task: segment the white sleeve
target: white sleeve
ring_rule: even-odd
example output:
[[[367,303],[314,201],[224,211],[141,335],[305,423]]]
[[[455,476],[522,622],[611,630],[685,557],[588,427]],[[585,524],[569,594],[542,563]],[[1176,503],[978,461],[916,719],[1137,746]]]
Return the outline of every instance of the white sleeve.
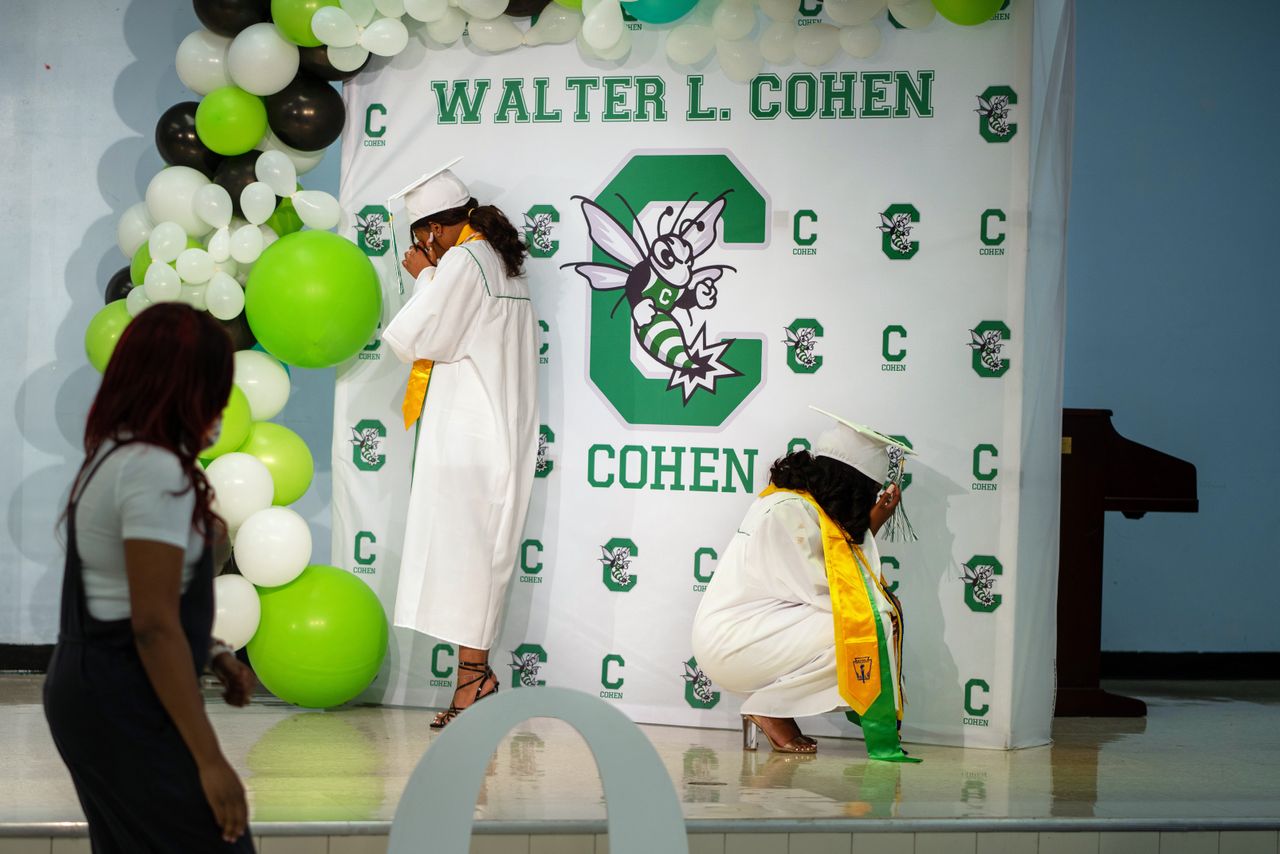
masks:
[[[789,600],[830,610],[830,592],[826,571],[820,523],[815,513],[802,499],[780,501],[762,517],[752,534],[750,544],[750,559],[757,564],[758,570],[769,577],[770,586]]]
[[[477,261],[465,250],[454,248],[444,254],[437,269],[429,276],[425,270],[415,284],[414,293],[384,330],[383,337],[400,360],[407,363],[422,359],[444,362],[455,362],[466,356],[471,334],[484,298],[483,274]]]
[[[195,504],[195,495],[177,457],[162,448],[138,445],[136,449],[129,449],[118,470],[116,482],[116,503],[120,513],[122,540],[145,540],[159,542],[185,549],[189,541]]]

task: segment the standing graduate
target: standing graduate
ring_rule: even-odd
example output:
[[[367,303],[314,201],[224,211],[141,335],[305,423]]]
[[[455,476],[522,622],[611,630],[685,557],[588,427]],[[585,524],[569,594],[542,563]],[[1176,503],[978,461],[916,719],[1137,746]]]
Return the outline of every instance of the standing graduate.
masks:
[[[382,335],[398,358],[413,365],[404,402],[405,429],[418,424],[412,483],[393,622],[459,646],[460,675],[450,707],[435,718],[432,728],[442,728],[472,703],[497,691],[500,684],[487,659],[495,641],[531,494],[538,444],[537,381],[538,327],[522,265],[526,250],[518,232],[497,207],[480,204],[447,166],[423,177],[402,192],[415,244],[404,254],[403,267],[416,279],[413,293]]]
[[[800,451],[781,458],[772,466],[770,485],[750,507],[704,595],[694,620],[692,642],[699,667],[722,688],[749,695],[742,707],[745,749],[755,750],[757,735],[762,730],[777,753],[815,753],[816,741],[801,734],[794,718],[848,708],[851,720],[861,725],[870,758],[910,762],[899,745],[898,728],[902,717],[901,660],[903,619],[899,603],[883,584],[875,535],[899,509],[901,462],[911,449],[866,427],[830,415],[838,423],[820,436],[812,452]]]

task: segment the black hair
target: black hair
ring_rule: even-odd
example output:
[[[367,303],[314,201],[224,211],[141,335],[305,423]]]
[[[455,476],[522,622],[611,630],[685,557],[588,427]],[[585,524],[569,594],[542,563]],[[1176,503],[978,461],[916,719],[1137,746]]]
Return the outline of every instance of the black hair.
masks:
[[[828,457],[816,457],[808,451],[798,451],[777,459],[771,468],[770,479],[773,485],[785,489],[801,490],[809,493],[828,515],[843,528],[853,542],[862,544],[870,523],[870,513],[880,493],[881,485],[845,463]]]
[[[527,249],[518,231],[510,222],[498,207],[490,205],[479,205],[475,198],[470,198],[464,205],[439,212],[419,219],[410,226],[411,233],[416,229],[428,227],[429,223],[436,223],[443,226],[452,226],[465,222],[482,235],[498,253],[503,260],[507,276],[520,276],[523,271],[523,262]]]

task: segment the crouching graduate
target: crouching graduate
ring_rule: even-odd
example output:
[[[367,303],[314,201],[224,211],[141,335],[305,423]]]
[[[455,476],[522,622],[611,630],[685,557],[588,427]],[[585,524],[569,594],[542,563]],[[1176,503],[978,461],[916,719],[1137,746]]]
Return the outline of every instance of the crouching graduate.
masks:
[[[418,425],[403,553],[394,612],[394,623],[458,645],[460,676],[450,707],[435,717],[432,728],[442,728],[475,701],[497,692],[500,682],[488,664],[488,652],[496,640],[506,593],[526,517],[535,470],[538,439],[537,386],[537,322],[521,267],[526,250],[517,231],[498,208],[480,204],[448,167],[426,175],[403,192],[414,244],[404,255],[403,266],[416,281],[411,297],[386,328],[382,337],[400,360],[413,365],[403,406],[405,429]]]
[[[750,507],[704,595],[693,624],[692,645],[700,668],[724,689],[749,695],[742,707],[745,749],[753,751],[762,730],[776,752],[815,754],[817,742],[801,734],[794,718],[848,708],[850,720],[862,726],[869,757],[889,761],[911,761],[900,747],[899,730],[903,709],[901,666],[903,619],[898,601],[884,586],[875,536],[899,509],[901,462],[911,449],[867,428],[830,415],[837,424],[820,436],[812,452],[800,451],[781,458],[772,467],[770,485]]]

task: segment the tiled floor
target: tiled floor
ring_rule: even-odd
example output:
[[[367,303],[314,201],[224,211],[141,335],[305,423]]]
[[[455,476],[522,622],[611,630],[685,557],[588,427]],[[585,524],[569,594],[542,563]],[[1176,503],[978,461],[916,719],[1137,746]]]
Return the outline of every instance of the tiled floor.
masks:
[[[917,766],[867,762],[861,742],[823,739],[817,758],[742,753],[737,732],[644,726],[667,767],[691,825],[691,851],[730,854],[862,854],[995,854],[999,852],[1134,854],[1278,852],[1275,827],[1280,827],[1280,684],[1138,683],[1119,687],[1148,700],[1147,720],[1059,719],[1053,747],[1007,752],[918,746],[913,752],[927,761]],[[262,702],[242,712],[211,704],[211,715],[228,756],[246,779],[256,831],[265,836],[262,852],[354,854],[385,850],[385,837],[336,836],[345,822],[384,832],[410,772],[433,738],[421,709],[356,708],[333,712],[303,712],[280,703]],[[558,822],[571,834],[574,822],[600,823],[606,816],[602,793],[587,746],[566,724],[538,718],[511,733],[493,757],[477,803],[477,852],[596,852],[608,846],[603,836],[485,835],[490,822]],[[0,677],[0,826],[82,820],[70,783],[49,742],[34,678]],[[1194,819],[1270,821],[1260,833],[1111,833],[1107,820],[1148,820],[1147,831]],[[78,839],[44,839],[24,847],[0,838],[0,854],[85,850]],[[298,823],[319,823],[316,838],[273,836],[273,832]],[[817,822],[818,833],[801,832],[800,821]],[[1064,821],[1092,822],[1075,833]],[[939,834],[936,819],[952,822]]]

